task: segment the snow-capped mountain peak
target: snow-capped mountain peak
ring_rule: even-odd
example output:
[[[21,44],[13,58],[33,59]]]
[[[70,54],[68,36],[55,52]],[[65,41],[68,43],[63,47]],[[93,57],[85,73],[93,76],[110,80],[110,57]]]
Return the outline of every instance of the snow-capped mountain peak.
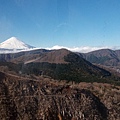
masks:
[[[8,39],[0,44],[0,49],[10,49],[23,50],[34,48],[35,47],[29,46],[31,45],[26,44],[23,42],[19,40],[15,37],[12,37]]]

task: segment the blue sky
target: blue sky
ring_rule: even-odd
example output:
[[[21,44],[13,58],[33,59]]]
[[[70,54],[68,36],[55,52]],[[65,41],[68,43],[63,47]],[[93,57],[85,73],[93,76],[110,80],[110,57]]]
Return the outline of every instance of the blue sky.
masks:
[[[0,0],[0,42],[2,42],[7,39],[13,36],[14,36],[23,41],[27,43],[36,47],[43,47],[43,48],[55,46],[56,45],[68,47],[94,46],[120,46],[120,0]]]

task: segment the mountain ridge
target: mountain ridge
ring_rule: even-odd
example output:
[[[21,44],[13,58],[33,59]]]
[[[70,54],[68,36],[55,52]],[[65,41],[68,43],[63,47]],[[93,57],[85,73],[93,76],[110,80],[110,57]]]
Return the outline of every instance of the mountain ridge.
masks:
[[[84,53],[80,53],[78,54],[87,60],[92,63],[94,63],[110,66],[115,66],[120,65],[120,50],[116,50],[106,49],[100,49],[102,50],[97,50],[92,52]]]
[[[119,76],[120,78],[120,50],[103,49],[102,49],[101,50],[97,50],[92,52],[86,53],[78,53],[79,56],[82,57],[93,64],[98,66],[111,72],[116,76]]]
[[[0,57],[1,65],[9,63],[7,64],[10,66],[9,64],[12,63],[16,64],[16,69],[18,65],[19,71],[17,72],[22,71],[22,73],[27,74],[46,75],[51,77],[55,79],[76,81],[80,82],[81,81],[87,80],[91,81],[95,79],[92,78],[101,78],[105,77],[110,76],[112,75],[107,71],[96,66],[87,61],[81,57],[80,57],[75,53],[72,52],[65,49],[55,50],[50,50],[38,49],[40,50],[27,51],[18,53],[6,54],[0,54]],[[12,68],[12,67],[13,66],[9,67]],[[103,79],[99,79],[101,80]]]

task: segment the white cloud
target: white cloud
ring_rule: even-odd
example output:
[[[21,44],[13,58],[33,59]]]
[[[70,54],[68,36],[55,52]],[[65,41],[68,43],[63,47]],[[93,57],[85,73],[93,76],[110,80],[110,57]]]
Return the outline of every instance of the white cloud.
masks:
[[[71,27],[68,23],[64,22],[59,24],[58,24],[54,30],[53,31],[54,33],[57,32],[62,28],[66,26],[69,27]]]
[[[74,52],[78,52],[85,53],[97,50],[102,49],[112,49],[113,50],[120,49],[120,47],[118,46],[109,47],[107,46],[102,46],[98,47],[100,46],[96,47],[85,46],[77,47],[67,47],[56,45],[50,48],[46,48],[46,49],[51,50],[56,49],[60,49],[64,48]]]

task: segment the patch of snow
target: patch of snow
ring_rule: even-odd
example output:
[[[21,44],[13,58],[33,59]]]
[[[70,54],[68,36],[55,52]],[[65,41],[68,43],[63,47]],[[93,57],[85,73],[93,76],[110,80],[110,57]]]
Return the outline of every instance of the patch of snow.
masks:
[[[14,53],[26,50],[33,50],[31,49],[36,48],[34,47],[29,45],[24,43],[25,42],[23,42],[19,40],[15,37],[12,37],[10,38],[5,41],[1,43],[0,44],[0,53]]]
[[[12,37],[8,39],[0,44],[0,48],[3,49],[26,49],[35,48],[31,46],[27,44],[26,44],[23,42],[19,40],[15,37]]]

